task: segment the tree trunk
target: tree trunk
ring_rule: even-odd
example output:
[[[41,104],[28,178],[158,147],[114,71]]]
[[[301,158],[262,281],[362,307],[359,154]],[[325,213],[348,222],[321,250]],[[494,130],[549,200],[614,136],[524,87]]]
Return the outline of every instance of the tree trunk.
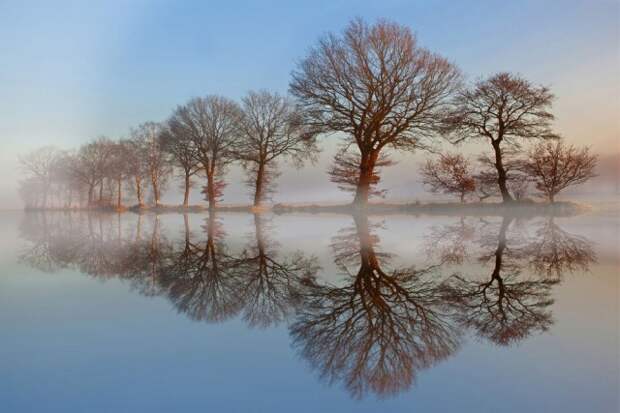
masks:
[[[103,201],[103,190],[104,182],[102,178],[99,189],[99,204],[101,205]]]
[[[155,207],[159,206],[160,202],[160,197],[158,181],[156,178],[152,177],[151,181],[152,185],[154,199]]]
[[[142,213],[138,213],[137,223],[136,234],[136,241],[141,241],[142,235]]]
[[[500,142],[493,141],[492,145],[495,153],[495,165],[497,170],[498,176],[498,183],[503,203],[508,203],[514,200],[510,194],[507,188],[507,175],[503,165],[502,152],[501,154]]]
[[[551,204],[555,203],[555,194],[550,194],[549,199]]]
[[[460,196],[460,202],[463,203],[464,203],[465,197],[465,193],[461,193]]]
[[[184,222],[185,238],[185,242],[186,248],[189,244],[190,233],[189,222],[189,217],[187,213],[184,213],[183,216]]]
[[[136,192],[138,202],[138,206],[141,208],[144,204],[143,200],[142,187],[142,183],[140,178],[137,177],[135,178]]]
[[[43,209],[46,209],[48,206],[48,184],[46,183],[44,183],[43,194]]]
[[[214,175],[213,171],[209,171],[208,173],[207,171],[207,195],[209,207],[210,212],[211,211],[215,209],[216,203],[215,187],[214,184],[215,184]]]
[[[88,207],[91,207],[93,203],[94,191],[94,186],[93,184],[89,184],[88,195]]]
[[[117,181],[117,193],[118,191],[117,198],[117,208],[119,209],[121,208],[122,196],[122,181],[123,180],[119,179]]]
[[[263,227],[264,229],[263,221],[262,217],[258,214],[255,213],[254,216],[255,231],[257,246],[258,251],[262,261],[265,256],[265,252],[266,248]],[[260,266],[263,267],[263,265]]]
[[[189,202],[190,182],[190,173],[189,171],[185,171],[185,185],[184,198],[183,205],[185,208],[189,207]]]
[[[264,163],[260,162],[258,166],[255,185],[254,204],[255,207],[259,207],[262,202],[263,198],[264,184]]]
[[[514,218],[505,216],[504,215],[498,236],[498,244],[497,248],[495,252],[495,263],[494,270],[491,278],[501,280],[500,275],[502,267],[503,254],[506,247],[506,236],[507,230]]]
[[[360,163],[360,173],[353,203],[355,206],[362,207],[366,207],[368,203],[372,178],[373,177],[375,164],[379,154],[377,151],[372,151],[368,153],[362,153]]]

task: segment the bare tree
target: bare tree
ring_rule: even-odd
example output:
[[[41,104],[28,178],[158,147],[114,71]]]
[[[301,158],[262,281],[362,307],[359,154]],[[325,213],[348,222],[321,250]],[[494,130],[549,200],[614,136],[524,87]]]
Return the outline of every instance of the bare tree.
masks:
[[[25,186],[30,188],[39,187],[42,199],[39,207],[46,208],[48,204],[49,189],[52,183],[53,172],[60,153],[58,149],[50,146],[46,146],[35,150],[23,156],[19,156],[19,162],[23,171],[27,176],[26,181],[23,181]]]
[[[471,87],[460,90],[453,102],[453,109],[445,121],[444,131],[452,142],[456,143],[475,138],[487,139],[491,144],[495,158],[494,162],[497,173],[497,181],[503,201],[507,202],[514,201],[507,187],[507,175],[503,161],[503,146],[518,147],[520,142],[535,139],[555,139],[559,137],[551,129],[551,122],[554,118],[550,110],[554,98],[548,88],[534,85],[519,76],[507,73],[499,73],[477,83]]]
[[[552,204],[555,200],[555,196],[561,191],[569,186],[581,184],[596,176],[594,172],[597,161],[597,155],[591,154],[588,147],[579,149],[571,145],[565,145],[560,141],[553,143],[549,142],[538,144],[529,151],[528,158],[523,164],[524,170],[530,178],[534,181],[535,187],[545,195]]]
[[[88,198],[88,205],[91,206],[95,205],[94,194],[95,186],[100,185],[100,201],[101,201],[103,189],[103,182],[105,175],[110,153],[110,141],[106,138],[102,137],[79,148],[78,152],[71,156],[68,161],[68,167],[73,177],[87,188]]]
[[[138,208],[144,207],[144,181],[147,177],[147,166],[144,156],[144,148],[143,141],[139,137],[135,135],[130,139],[123,141],[126,153],[128,179],[132,180],[132,188],[136,195]]]
[[[200,164],[197,159],[197,150],[188,132],[179,116],[177,111],[168,121],[166,127],[162,132],[160,136],[162,148],[170,154],[174,165],[183,172],[183,183],[184,195],[183,206],[187,208],[189,205],[189,196],[192,185],[192,177],[200,171]]]
[[[475,181],[472,175],[470,163],[465,157],[459,154],[441,154],[437,160],[428,159],[426,163],[419,169],[422,176],[423,183],[429,187],[431,191],[435,193],[454,194],[458,195],[462,204],[465,200],[465,196],[475,191]]]
[[[248,184],[254,191],[253,201],[254,206],[258,206],[265,200],[270,189],[271,182],[277,173],[277,160],[281,158],[290,158],[296,166],[301,166],[305,159],[314,159],[318,150],[316,146],[315,136],[304,127],[302,115],[290,100],[277,94],[264,91],[251,91],[243,100],[239,129],[241,139],[235,152],[236,157],[241,161],[248,174]]]
[[[224,184],[223,178],[228,164],[234,160],[232,154],[238,138],[237,129],[240,113],[240,109],[236,103],[226,98],[212,95],[202,98],[193,98],[186,105],[178,107],[173,115],[176,133],[182,134],[190,139],[195,148],[195,158],[199,163],[207,178],[207,185],[203,190],[209,203],[209,208],[214,209],[217,201],[220,197]]]
[[[143,158],[145,162],[146,170],[148,176],[151,184],[152,193],[155,206],[160,206],[161,192],[167,181],[171,173],[171,165],[166,153],[162,149],[159,137],[161,130],[161,125],[153,122],[146,122],[131,131],[132,138],[140,142],[143,149]]]
[[[298,98],[304,110],[306,125],[316,132],[341,132],[346,134],[347,143],[358,146],[360,157],[358,166],[359,174],[354,204],[362,206],[367,204],[376,163],[385,147],[401,150],[411,150],[428,147],[428,138],[433,137],[449,97],[458,83],[460,76],[456,67],[442,57],[418,46],[409,28],[386,21],[380,21],[371,26],[359,19],[351,22],[341,35],[329,34],[320,40],[292,74],[291,93]]]
[[[122,183],[129,175],[129,163],[131,160],[128,156],[128,149],[125,143],[121,141],[113,144],[111,150],[108,165],[108,176],[115,182],[117,199],[116,202],[116,208],[120,210],[122,207]]]
[[[98,155],[98,169],[99,181],[98,179],[99,190],[98,203],[100,207],[103,207],[105,203],[104,198],[104,189],[107,178],[109,188],[109,183],[110,172],[112,167],[111,162],[112,154],[114,150],[114,143],[108,137],[102,136],[93,141],[93,145]]]

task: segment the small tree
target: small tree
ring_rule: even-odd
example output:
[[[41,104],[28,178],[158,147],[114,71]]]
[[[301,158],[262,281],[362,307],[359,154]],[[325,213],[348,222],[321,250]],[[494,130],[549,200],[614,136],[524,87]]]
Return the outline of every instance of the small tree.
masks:
[[[492,146],[494,157],[494,163],[497,173],[497,182],[503,201],[508,202],[513,200],[507,185],[508,179],[503,156],[505,147],[518,148],[521,142],[542,139],[555,139],[559,137],[551,130],[551,122],[554,118],[550,110],[553,100],[553,96],[547,87],[533,85],[521,77],[507,73],[499,73],[477,83],[471,87],[462,89],[456,96],[453,102],[453,109],[445,119],[444,131],[454,144],[471,139],[486,139]]]
[[[429,187],[431,192],[435,193],[454,194],[458,194],[462,204],[465,200],[465,197],[476,190],[475,181],[472,175],[469,161],[463,156],[459,154],[441,154],[437,160],[428,159],[426,163],[421,167],[420,172],[422,176],[422,182]]]
[[[595,176],[594,170],[597,162],[597,155],[591,154],[588,147],[579,149],[571,145],[565,145],[560,141],[553,143],[546,143],[537,145],[529,151],[528,160],[523,165],[524,170],[533,181],[536,188],[544,194],[552,204],[555,200],[555,196],[561,191],[569,186],[581,184]]]

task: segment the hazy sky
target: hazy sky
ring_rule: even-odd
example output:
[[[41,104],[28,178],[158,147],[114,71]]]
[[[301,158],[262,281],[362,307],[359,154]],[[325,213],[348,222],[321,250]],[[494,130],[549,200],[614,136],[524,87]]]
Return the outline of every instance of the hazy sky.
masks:
[[[421,44],[455,61],[470,79],[500,71],[515,71],[535,82],[550,86],[558,98],[554,107],[557,129],[569,142],[592,145],[597,152],[608,153],[619,151],[620,77],[620,2],[616,0],[550,1],[376,1],[196,1],[0,1],[0,206],[20,207],[16,192],[16,156],[36,147],[51,144],[68,149],[99,135],[119,137],[127,134],[129,127],[147,120],[164,120],[175,106],[196,95],[222,94],[238,100],[249,89],[268,88],[285,94],[293,67],[318,37],[328,31],[339,31],[356,15],[371,21],[382,16],[413,28]],[[327,143],[320,164],[290,173],[288,168],[280,179],[278,201],[338,200],[341,195],[324,174],[334,146]],[[401,156],[399,164],[386,173],[385,184],[396,197],[411,198],[415,196],[417,157]],[[247,198],[237,170],[232,172],[225,202],[242,202]]]

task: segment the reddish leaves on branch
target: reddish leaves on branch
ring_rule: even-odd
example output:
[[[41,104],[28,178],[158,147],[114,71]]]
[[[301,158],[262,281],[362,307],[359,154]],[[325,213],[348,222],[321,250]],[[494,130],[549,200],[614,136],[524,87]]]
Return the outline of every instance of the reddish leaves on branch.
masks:
[[[334,157],[332,166],[328,171],[330,181],[337,184],[339,189],[349,192],[356,192],[360,178],[360,161],[361,157],[358,151],[352,151],[347,148],[343,148]],[[377,189],[380,179],[380,172],[381,168],[393,165],[395,163],[386,155],[380,155],[375,164],[370,179],[369,196],[373,196],[384,197],[386,190]]]

